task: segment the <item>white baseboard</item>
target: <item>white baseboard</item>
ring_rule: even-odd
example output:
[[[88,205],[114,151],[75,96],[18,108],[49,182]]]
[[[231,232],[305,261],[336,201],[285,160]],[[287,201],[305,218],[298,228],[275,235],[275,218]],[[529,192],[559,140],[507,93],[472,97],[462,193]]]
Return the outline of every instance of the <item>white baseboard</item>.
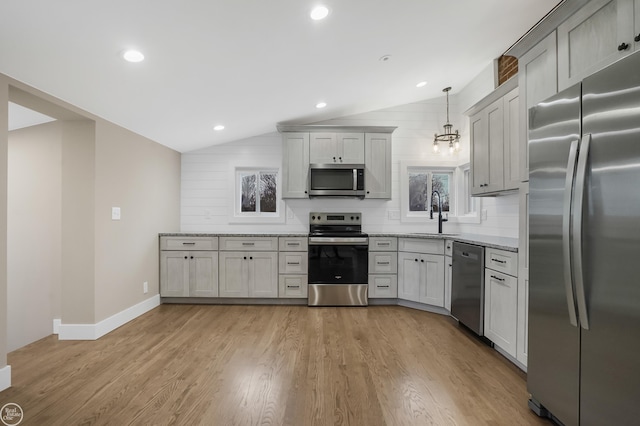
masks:
[[[12,366],[8,365],[0,369],[0,391],[4,390],[10,387],[11,387],[11,367]]]
[[[105,335],[141,315],[160,305],[160,296],[156,295],[95,324],[68,324],[60,323],[58,330],[58,336],[59,340],[95,340]]]
[[[53,319],[53,334],[58,335],[61,323],[61,319]]]

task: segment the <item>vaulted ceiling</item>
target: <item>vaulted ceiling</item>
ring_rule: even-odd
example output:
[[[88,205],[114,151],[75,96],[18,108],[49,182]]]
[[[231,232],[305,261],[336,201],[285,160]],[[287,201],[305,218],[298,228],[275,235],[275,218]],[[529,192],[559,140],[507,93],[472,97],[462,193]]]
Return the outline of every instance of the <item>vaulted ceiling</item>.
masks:
[[[330,12],[327,18],[315,22],[308,15],[318,1],[296,0],[115,0],[100,2],[81,0],[3,0],[0,5],[0,72],[165,145],[182,152],[274,131],[277,122],[308,123],[441,96],[443,87],[452,86],[454,95],[557,4],[559,0],[323,0]],[[133,47],[146,56],[139,64],[122,60],[122,51]],[[316,109],[318,102],[326,102],[326,108]],[[225,130],[214,131],[217,124],[225,125]],[[415,87],[421,80],[428,84],[421,88]]]

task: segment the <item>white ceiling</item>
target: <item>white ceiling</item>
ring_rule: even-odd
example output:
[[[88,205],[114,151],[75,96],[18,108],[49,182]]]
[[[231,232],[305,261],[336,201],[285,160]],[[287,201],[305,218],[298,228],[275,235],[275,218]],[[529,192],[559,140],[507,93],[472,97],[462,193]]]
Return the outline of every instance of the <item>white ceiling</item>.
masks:
[[[331,13],[324,21],[312,21],[308,15],[317,0],[115,0],[99,2],[80,0],[2,0],[0,7],[0,72],[181,152],[275,131],[277,122],[308,123],[441,96],[443,87],[452,86],[454,95],[555,6],[559,0],[324,0]],[[136,64],[124,62],[119,55],[124,49],[135,47],[144,53],[146,60]],[[321,111],[314,106],[322,100],[329,105]],[[225,124],[225,130],[217,132],[212,129],[217,124]],[[426,80],[428,85],[418,90],[416,83]],[[385,55],[391,55],[387,62],[378,60]]]

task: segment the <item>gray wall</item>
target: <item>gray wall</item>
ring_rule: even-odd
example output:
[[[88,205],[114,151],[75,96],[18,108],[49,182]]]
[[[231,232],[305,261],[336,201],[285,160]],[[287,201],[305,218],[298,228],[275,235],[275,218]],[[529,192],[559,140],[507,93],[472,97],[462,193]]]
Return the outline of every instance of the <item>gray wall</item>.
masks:
[[[0,241],[7,241],[6,228],[8,127],[7,110],[9,100],[56,118],[60,134],[60,219],[59,267],[61,280],[58,311],[55,290],[53,290],[51,316],[58,314],[64,324],[95,324],[159,293],[158,232],[178,232],[180,212],[180,157],[179,153],[99,118],[10,78],[0,74],[0,225]],[[0,244],[0,311],[7,312],[7,262],[6,244]],[[6,365],[7,315],[0,315],[0,369]],[[111,206],[122,207],[122,221],[111,221]],[[144,294],[142,288],[143,281],[149,282],[149,292]],[[53,258],[54,249],[48,254]]]

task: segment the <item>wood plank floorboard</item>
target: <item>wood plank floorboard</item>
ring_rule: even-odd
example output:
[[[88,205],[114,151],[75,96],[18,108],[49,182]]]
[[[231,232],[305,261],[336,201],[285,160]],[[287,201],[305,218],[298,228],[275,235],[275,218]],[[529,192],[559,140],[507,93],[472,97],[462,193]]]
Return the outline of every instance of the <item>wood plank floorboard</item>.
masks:
[[[162,305],[96,341],[58,341],[56,336],[48,337],[7,355],[13,374],[13,387],[0,393],[0,406],[13,401],[24,409],[23,425],[320,425],[463,425],[551,425],[549,421],[538,418],[527,408],[526,375],[448,317],[402,307],[371,306],[367,308],[311,308],[299,306]]]

